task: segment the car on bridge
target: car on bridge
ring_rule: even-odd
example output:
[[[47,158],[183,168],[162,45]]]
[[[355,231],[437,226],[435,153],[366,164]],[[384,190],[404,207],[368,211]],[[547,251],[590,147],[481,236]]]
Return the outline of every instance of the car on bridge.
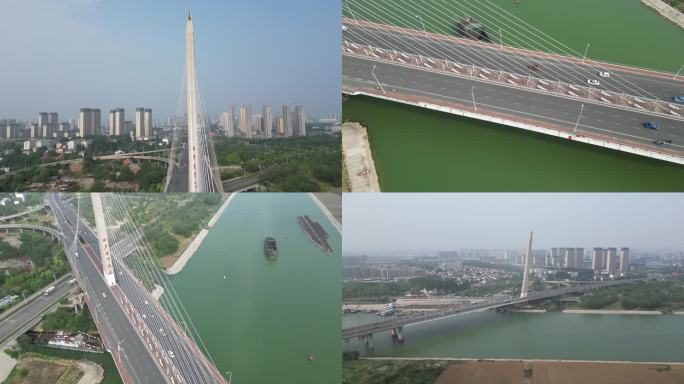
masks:
[[[647,122],[643,123],[644,128],[650,129],[653,130],[659,130],[660,128],[660,127],[657,123],[653,122]]]
[[[684,103],[684,95],[680,95],[682,96],[674,96],[673,95],[672,100],[679,103]]]
[[[535,63],[531,63],[527,65],[527,68],[534,71],[538,71],[540,68],[541,67],[537,64]]]
[[[654,144],[658,146],[663,147],[667,144],[671,144],[673,142],[670,140],[658,140],[653,142],[655,143]]]
[[[588,79],[587,82],[589,85],[599,86],[600,84],[599,80],[593,79]]]
[[[610,73],[606,71],[602,71],[598,72],[598,75],[603,78],[608,78],[610,77]]]

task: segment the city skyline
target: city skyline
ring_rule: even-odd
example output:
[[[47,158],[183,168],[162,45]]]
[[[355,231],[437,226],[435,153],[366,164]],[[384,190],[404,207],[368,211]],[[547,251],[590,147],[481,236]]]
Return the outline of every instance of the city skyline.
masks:
[[[380,198],[371,194],[349,194],[344,196],[343,213],[345,219],[344,254],[419,252],[459,249],[523,249],[530,230],[535,232],[534,249],[548,249],[566,246],[585,247],[585,252],[590,253],[592,247],[667,248],[684,248],[680,227],[675,219],[684,213],[684,194],[541,194],[537,193],[521,194],[420,194],[385,194]],[[655,212],[664,214],[658,221],[651,220]]]
[[[1,42],[8,57],[21,57],[23,60],[5,60],[0,78],[6,92],[0,98],[0,119],[30,120],[41,110],[55,111],[65,118],[78,118],[79,109],[89,105],[106,112],[117,107],[132,111],[139,105],[150,106],[161,119],[184,114],[176,109],[183,76],[183,34],[185,17],[190,10],[196,23],[198,74],[206,111],[215,119],[229,104],[304,104],[313,117],[340,113],[339,54],[329,40],[339,39],[339,7],[331,7],[332,0],[298,5],[299,0],[285,4],[272,0],[257,4],[217,4],[206,2],[148,2],[142,4],[101,0],[66,0],[62,2],[36,0],[14,4],[7,9]],[[125,31],[118,23],[123,19],[127,20]],[[40,50],[27,50],[27,47],[44,47]],[[41,27],[27,29],[24,25],[37,25]],[[318,30],[316,34],[306,33],[311,29]],[[301,84],[316,84],[315,89]],[[46,54],[55,59],[45,61]],[[300,44],[287,44],[296,39]]]

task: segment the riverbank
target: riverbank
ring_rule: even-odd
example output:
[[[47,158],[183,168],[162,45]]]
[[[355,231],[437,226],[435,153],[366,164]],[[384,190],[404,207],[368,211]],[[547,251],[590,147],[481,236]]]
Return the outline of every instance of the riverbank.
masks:
[[[640,1],[648,7],[653,9],[667,19],[678,25],[679,27],[684,28],[684,14],[663,1],[659,0],[642,0]]]
[[[318,197],[315,193],[309,193],[309,195],[312,200],[319,208],[324,214],[340,234],[342,233],[342,229],[341,224],[328,208]],[[339,198],[340,203],[339,205],[341,208],[341,195]]]
[[[166,269],[165,272],[170,275],[176,274],[183,270],[183,269],[187,263],[199,248],[206,237],[208,233],[208,229],[212,228],[225,210],[235,197],[238,194],[232,193],[210,220],[207,225],[207,228],[201,230],[183,252],[175,261],[172,266]]]
[[[660,311],[640,310],[599,310],[577,309],[566,309],[561,312],[571,314],[589,314],[612,315],[659,315],[664,314]]]
[[[377,173],[370,146],[367,129],[359,123],[344,123],[342,126],[342,143],[344,164],[349,178],[349,185],[352,192],[380,192],[380,186]]]

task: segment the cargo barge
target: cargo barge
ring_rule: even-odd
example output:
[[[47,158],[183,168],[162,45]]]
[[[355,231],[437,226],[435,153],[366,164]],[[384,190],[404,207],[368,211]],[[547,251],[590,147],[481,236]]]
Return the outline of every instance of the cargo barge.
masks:
[[[327,255],[331,255],[333,251],[332,247],[328,243],[329,234],[325,230],[319,223],[314,221],[307,215],[297,217],[298,224],[313,244],[323,251],[323,253]]]

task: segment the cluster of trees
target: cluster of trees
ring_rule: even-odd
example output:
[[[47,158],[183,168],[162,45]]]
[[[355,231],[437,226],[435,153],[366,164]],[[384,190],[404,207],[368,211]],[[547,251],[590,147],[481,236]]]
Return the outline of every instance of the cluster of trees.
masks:
[[[178,249],[179,245],[178,239],[174,236],[160,224],[156,224],[152,225],[146,226],[144,232],[147,239],[154,250],[157,257],[161,257],[167,255],[175,253]]]
[[[236,165],[242,167],[248,173],[264,172],[259,181],[270,190],[287,192],[302,191],[318,191],[322,189],[339,188],[341,184],[341,148],[339,135],[332,136],[320,135],[321,136],[251,140],[228,138],[216,140],[214,147],[220,165]],[[230,171],[225,171],[223,177],[228,178],[240,176],[240,172]]]
[[[63,331],[71,333],[82,332],[97,332],[96,326],[87,307],[77,313],[71,308],[60,307],[55,311],[44,316],[42,326],[45,331]]]
[[[20,248],[14,253],[15,257],[28,256],[34,264],[34,270],[16,269],[10,269],[5,273],[0,273],[0,296],[13,294],[22,295],[20,294],[28,295],[41,289],[55,279],[68,271],[69,267],[65,257],[64,252],[60,245],[55,243],[48,238],[36,233],[24,232],[20,238],[22,244]],[[4,245],[1,247],[6,250]]]
[[[460,283],[454,279],[447,278],[443,278],[436,276],[424,276],[397,282],[377,282],[370,283],[358,282],[344,282],[342,296],[344,300],[388,301],[389,299],[409,293],[414,294],[419,294],[423,289],[432,290],[436,290],[442,294],[447,294],[462,291],[470,287],[469,283]]]
[[[82,171],[76,176],[81,177],[89,175],[95,179],[95,183],[90,189],[90,191],[109,191],[105,186],[105,181],[120,182],[133,182],[138,184],[138,188],[140,192],[159,192],[163,191],[163,183],[167,172],[166,168],[158,163],[149,161],[141,161],[139,170],[136,174],[127,166],[123,164],[121,160],[113,161],[101,161],[86,157],[84,159]]]
[[[684,308],[684,286],[681,282],[675,281],[670,281],[666,282],[653,282],[632,284],[615,287],[604,288],[582,298],[580,304],[583,308],[598,309],[604,308],[614,303],[619,302],[624,309],[631,310],[635,309],[650,310],[662,309],[667,310],[679,309]]]
[[[666,0],[667,3],[673,7],[677,9],[681,12],[684,13],[684,0]]]

